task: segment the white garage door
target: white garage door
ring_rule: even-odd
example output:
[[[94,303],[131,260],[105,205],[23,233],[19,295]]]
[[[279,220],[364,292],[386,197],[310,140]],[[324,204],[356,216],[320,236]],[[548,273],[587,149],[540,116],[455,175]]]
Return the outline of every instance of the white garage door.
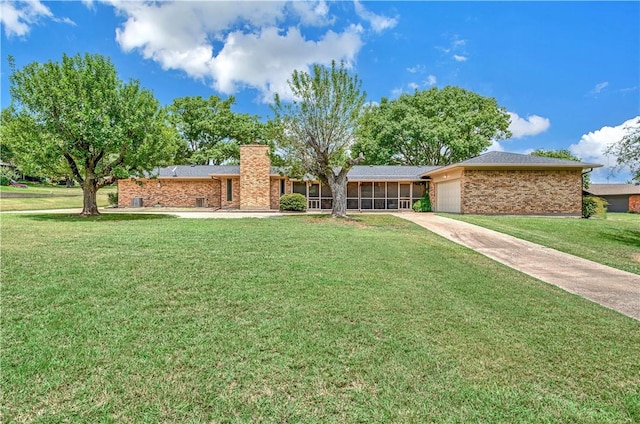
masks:
[[[460,213],[460,179],[452,181],[437,183],[436,187],[437,197],[437,212],[447,212]]]

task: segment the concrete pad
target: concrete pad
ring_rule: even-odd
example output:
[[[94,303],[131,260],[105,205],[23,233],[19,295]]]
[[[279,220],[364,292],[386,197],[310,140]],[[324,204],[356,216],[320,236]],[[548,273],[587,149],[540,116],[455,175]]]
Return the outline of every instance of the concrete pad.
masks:
[[[640,320],[640,276],[600,264],[491,230],[464,222],[428,213],[394,213],[393,215],[413,222],[443,237],[474,250],[488,257],[540,280],[557,286],[567,291],[581,296],[631,317]]]

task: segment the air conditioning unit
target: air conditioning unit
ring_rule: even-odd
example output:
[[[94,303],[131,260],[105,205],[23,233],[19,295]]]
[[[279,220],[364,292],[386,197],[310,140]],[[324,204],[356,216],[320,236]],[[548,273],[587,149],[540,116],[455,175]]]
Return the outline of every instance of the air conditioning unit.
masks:
[[[206,198],[196,198],[196,207],[200,208],[204,208],[207,207],[206,200]]]
[[[143,207],[143,198],[140,197],[136,197],[131,199],[131,207],[136,208]]]

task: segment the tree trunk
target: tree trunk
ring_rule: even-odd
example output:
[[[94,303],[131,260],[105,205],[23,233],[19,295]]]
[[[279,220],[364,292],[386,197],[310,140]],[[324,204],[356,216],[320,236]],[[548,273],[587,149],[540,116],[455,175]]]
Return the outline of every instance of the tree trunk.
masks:
[[[87,177],[82,185],[83,193],[83,209],[80,216],[93,216],[100,215],[97,205],[97,182],[95,178],[91,178]]]
[[[347,203],[346,186],[347,184],[346,173],[342,173],[337,176],[329,174],[328,183],[331,189],[333,198],[332,213],[332,217],[343,218],[347,218]]]

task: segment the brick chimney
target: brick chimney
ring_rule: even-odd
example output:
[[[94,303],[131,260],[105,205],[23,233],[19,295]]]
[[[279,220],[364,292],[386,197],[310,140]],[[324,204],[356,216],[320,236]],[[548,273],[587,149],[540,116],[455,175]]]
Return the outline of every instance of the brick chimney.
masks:
[[[269,147],[265,145],[252,144],[252,145],[240,145],[240,210],[270,210],[270,168]]]

